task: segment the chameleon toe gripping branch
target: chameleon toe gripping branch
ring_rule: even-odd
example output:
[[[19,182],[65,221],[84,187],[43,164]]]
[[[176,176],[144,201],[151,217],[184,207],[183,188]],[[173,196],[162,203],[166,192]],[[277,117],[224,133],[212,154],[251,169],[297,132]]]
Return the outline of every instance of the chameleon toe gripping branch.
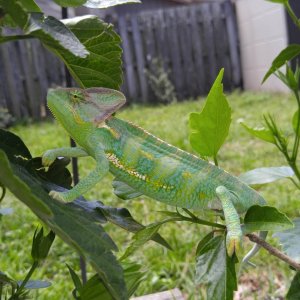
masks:
[[[249,207],[256,204],[265,205],[265,200],[254,190],[234,176],[214,165],[167,143],[133,124],[111,116],[126,102],[123,94],[117,91],[103,88],[93,88],[84,90],[72,88],[49,90],[47,98],[48,106],[57,120],[66,130],[79,146],[75,148],[63,148],[46,151],[43,157],[43,165],[50,165],[58,156],[75,157],[92,156],[96,162],[96,168],[69,191],[61,193],[54,191],[50,192],[51,196],[62,201],[72,201],[89,190],[109,172],[115,176],[115,187],[126,189],[127,196],[135,197],[143,194],[152,198],[170,205],[198,210],[215,207],[220,201],[223,209],[227,226],[227,248],[230,255],[240,246],[242,234],[240,227],[239,214],[245,213]],[[257,251],[259,247],[255,245],[243,262],[247,262]],[[122,197],[119,191],[115,190],[116,195]]]

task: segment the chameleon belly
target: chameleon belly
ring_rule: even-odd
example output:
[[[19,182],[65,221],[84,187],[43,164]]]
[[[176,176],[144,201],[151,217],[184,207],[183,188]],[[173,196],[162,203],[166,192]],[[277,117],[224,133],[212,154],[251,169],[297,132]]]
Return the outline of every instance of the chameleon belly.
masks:
[[[112,146],[113,150],[106,153],[107,157],[110,162],[110,171],[120,180],[124,182],[133,188],[152,198],[170,205],[195,209],[201,209],[213,206],[217,208],[215,204],[218,204],[217,196],[215,191],[218,186],[223,185],[236,196],[236,202],[234,204],[239,212],[243,212],[250,206],[256,204],[265,204],[264,200],[259,194],[236,178],[225,171],[195,156],[170,145],[148,133],[136,126],[115,118],[111,118],[107,123],[108,126],[118,133],[120,138],[115,139]]]

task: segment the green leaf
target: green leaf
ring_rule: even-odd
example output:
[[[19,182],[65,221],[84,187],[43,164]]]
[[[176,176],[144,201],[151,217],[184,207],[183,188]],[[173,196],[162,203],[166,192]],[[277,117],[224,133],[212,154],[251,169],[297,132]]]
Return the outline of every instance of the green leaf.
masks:
[[[24,29],[28,21],[28,13],[23,6],[21,1],[12,0],[10,1],[5,0],[0,2],[0,4],[2,7],[5,13],[9,15],[10,19],[15,24],[21,28]]]
[[[36,228],[36,230],[34,234],[32,245],[31,255],[33,259],[33,260],[38,262],[46,259],[55,238],[55,235],[53,231],[50,231],[48,235],[44,237],[43,230],[43,226],[38,232]]]
[[[259,168],[249,171],[240,175],[239,178],[240,180],[249,185],[260,184],[264,184],[276,181],[285,178],[289,178],[293,176],[294,176],[294,172],[290,167],[286,166],[281,166],[283,167],[277,167]]]
[[[114,299],[106,288],[101,279],[97,274],[89,279],[85,285],[80,289],[78,291],[80,295],[81,299],[88,300],[114,300]],[[143,279],[144,277],[144,273],[140,271],[141,267],[140,265],[130,263],[124,266],[124,275],[128,292],[128,297],[130,297],[135,291]]]
[[[114,299],[103,283],[98,274],[90,278],[82,288],[78,291],[80,295],[80,299],[89,300],[114,300]]]
[[[41,10],[39,6],[38,6],[34,0],[10,0],[18,3],[28,12],[41,12]]]
[[[294,114],[292,120],[292,125],[295,133],[297,134],[297,127],[298,119],[300,123],[299,114],[299,110],[297,110]],[[300,135],[300,131],[299,130],[298,135]]]
[[[225,236],[217,236],[212,239],[208,240],[206,244],[202,248],[199,253],[197,257],[196,270],[196,284],[205,284],[207,287],[207,299],[213,299],[232,300],[234,291],[237,290],[237,284],[236,273],[235,269],[236,257],[234,256],[230,258],[227,254],[226,247]]]
[[[128,247],[123,255],[120,259],[120,260],[124,260],[125,259],[131,255],[137,250],[143,246],[144,244],[150,240],[156,235],[162,224],[163,223],[153,223],[155,224],[151,224],[144,228],[140,230],[133,236],[133,240],[129,247]]]
[[[209,233],[198,243],[196,251],[196,256],[198,256],[202,249],[214,236],[214,232],[213,231]]]
[[[29,15],[29,13],[41,13],[41,10],[37,4],[32,0],[9,0],[11,1],[3,0],[5,1],[0,0],[0,5],[3,9],[4,15],[4,19],[1,25],[13,27],[16,27],[16,25],[23,29],[26,27],[28,21]]]
[[[83,16],[70,19],[64,21],[65,25],[71,30],[90,53],[89,57],[83,58],[76,57],[66,52],[56,51],[56,49],[50,49],[63,59],[72,75],[79,85],[84,88],[93,87],[105,87],[118,90],[122,82],[122,63],[121,58],[122,50],[120,46],[121,40],[114,30],[112,25],[105,23],[95,16]]]
[[[87,0],[54,0],[54,2],[63,7],[75,7],[83,5]]]
[[[290,287],[288,292],[286,296],[286,300],[299,300],[300,298],[300,272],[298,272],[293,279]]]
[[[67,264],[68,269],[72,279],[74,285],[76,290],[78,291],[79,290],[83,287],[82,283],[79,277],[73,269]]]
[[[283,232],[273,234],[274,237],[279,239],[280,243],[282,246],[284,252],[293,259],[300,263],[300,238],[299,240],[300,232],[300,218],[296,219],[294,219],[293,222],[295,226],[293,229],[290,229]]]
[[[277,57],[274,59],[270,68],[266,74],[265,75],[262,82],[263,83],[267,80],[269,76],[275,72],[288,61],[289,61],[300,54],[300,45],[296,44],[291,44],[279,53]]]
[[[124,275],[128,292],[128,296],[131,297],[137,289],[141,282],[145,279],[144,274],[145,276],[145,272],[141,271],[142,266],[138,264],[134,263],[125,263],[122,265],[124,269]]]
[[[275,143],[275,139],[271,131],[263,127],[250,127],[243,122],[240,122],[240,123],[249,133],[258,138],[267,142],[273,143],[273,144]]]
[[[283,213],[277,210],[275,207],[254,205],[249,208],[245,215],[243,229],[243,233],[246,234],[257,231],[281,231],[295,227],[294,225],[288,217]]]
[[[190,139],[191,146],[202,156],[207,156],[216,157],[219,150],[226,138],[228,134],[231,121],[231,109],[223,92],[223,86],[222,81],[224,69],[222,69],[215,81],[207,97],[205,105],[200,113],[190,113],[189,124],[191,130]]]
[[[123,255],[120,259],[120,260],[124,260],[125,259],[131,255],[137,250],[142,247],[145,243],[152,239],[157,235],[158,231],[163,224],[177,220],[178,219],[172,218],[163,221],[151,224],[140,230],[133,236],[132,240],[133,240]]]
[[[267,0],[267,1],[275,3],[285,4],[288,3],[288,0]]]
[[[127,299],[125,282],[124,282],[122,269],[118,263],[111,250],[117,250],[116,246],[100,225],[91,219],[90,215],[79,207],[75,207],[50,198],[47,192],[43,189],[44,181],[40,180],[35,176],[33,176],[21,165],[13,162],[9,162],[4,152],[0,149],[0,181],[21,201],[25,204],[45,223],[60,237],[66,242],[73,247],[91,263],[91,264],[101,277],[106,286],[115,298],[119,300]]]
[[[35,280],[29,280],[25,285],[25,289],[37,289],[46,288],[52,285],[51,284],[51,283],[47,281]],[[18,281],[18,282],[19,287],[22,283],[22,281]]]
[[[56,49],[54,50],[60,53],[65,51],[67,55],[73,55],[79,58],[86,58],[89,53],[85,47],[68,27],[63,23],[55,18],[50,16],[46,17],[41,13],[31,13],[30,16],[28,25],[27,25],[25,33],[32,36],[40,39],[42,43],[51,49]]]

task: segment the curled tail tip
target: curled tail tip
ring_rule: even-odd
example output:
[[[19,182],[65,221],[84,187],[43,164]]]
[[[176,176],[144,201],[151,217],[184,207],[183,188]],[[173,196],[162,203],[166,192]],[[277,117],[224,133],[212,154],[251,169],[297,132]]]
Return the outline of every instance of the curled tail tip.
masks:
[[[237,237],[233,238],[227,239],[226,243],[227,253],[229,257],[232,257],[234,253],[239,253],[242,248],[242,241],[240,237]]]

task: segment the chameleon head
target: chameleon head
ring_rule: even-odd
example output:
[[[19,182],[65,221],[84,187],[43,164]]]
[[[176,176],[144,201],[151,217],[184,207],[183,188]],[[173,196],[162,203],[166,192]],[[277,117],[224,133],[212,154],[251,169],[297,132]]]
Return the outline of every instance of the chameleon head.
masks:
[[[47,97],[47,103],[49,108],[53,114],[64,127],[69,131],[73,128],[79,126],[97,126],[102,123],[124,104],[126,101],[125,97],[121,92],[114,90],[103,88],[91,88],[87,89],[71,88],[61,88],[59,89],[49,89]]]

